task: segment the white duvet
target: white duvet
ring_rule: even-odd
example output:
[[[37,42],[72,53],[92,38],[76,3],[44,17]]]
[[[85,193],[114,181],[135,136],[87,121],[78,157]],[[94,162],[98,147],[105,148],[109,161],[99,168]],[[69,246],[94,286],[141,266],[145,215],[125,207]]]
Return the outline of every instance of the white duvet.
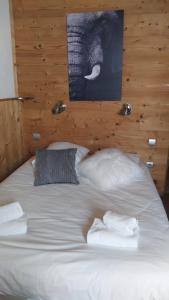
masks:
[[[0,185],[0,201],[19,201],[28,217],[28,234],[21,236],[0,238],[0,294],[17,296],[39,300],[169,300],[169,234],[168,221],[160,199],[148,172],[146,170],[144,180],[135,182],[131,185],[122,189],[104,193],[84,182],[79,185],[50,185],[37,187],[33,187],[33,176],[31,164],[27,162]],[[86,234],[95,217],[102,217],[106,210],[113,210],[120,213],[137,217],[139,221],[140,231],[139,246],[138,250],[128,250],[89,246],[86,242]]]

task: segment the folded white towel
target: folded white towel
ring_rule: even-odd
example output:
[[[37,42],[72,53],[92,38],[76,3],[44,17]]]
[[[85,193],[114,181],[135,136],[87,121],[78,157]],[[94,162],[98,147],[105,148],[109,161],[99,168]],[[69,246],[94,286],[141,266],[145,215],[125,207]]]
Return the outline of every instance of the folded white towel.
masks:
[[[15,202],[1,206],[0,207],[0,224],[17,219],[23,216],[23,211],[21,205],[20,206],[19,202]]]
[[[87,234],[87,243],[93,245],[98,245],[114,247],[118,248],[135,249],[138,247],[138,234],[129,237],[123,236],[122,236],[115,230],[110,229],[112,230],[106,228],[106,226],[102,221],[102,220],[96,218],[93,223]]]
[[[118,231],[119,231],[120,234],[126,236],[131,236],[138,232],[139,228],[138,222],[135,217],[131,217],[124,215],[118,214],[111,211],[107,211],[103,217],[103,221],[107,228],[110,229],[114,229]]]
[[[15,220],[11,221],[6,223],[0,224],[0,236],[18,235],[25,234],[27,231],[27,221],[25,216]]]

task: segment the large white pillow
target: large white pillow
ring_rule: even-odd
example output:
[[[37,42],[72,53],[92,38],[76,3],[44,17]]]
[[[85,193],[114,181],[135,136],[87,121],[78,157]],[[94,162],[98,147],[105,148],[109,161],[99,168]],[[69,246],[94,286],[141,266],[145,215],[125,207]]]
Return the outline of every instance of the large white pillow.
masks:
[[[96,186],[102,190],[110,190],[116,187],[126,185],[131,183],[135,180],[143,176],[143,171],[139,164],[135,162],[126,155],[121,151],[117,149],[113,149],[105,149],[97,152],[80,163],[79,168],[79,174],[87,178]]]
[[[77,166],[89,152],[90,150],[87,148],[73,143],[67,142],[53,142],[55,143],[51,143],[47,148],[48,149],[53,150],[57,149],[56,150],[62,149],[77,148],[76,159],[75,163],[76,165]]]

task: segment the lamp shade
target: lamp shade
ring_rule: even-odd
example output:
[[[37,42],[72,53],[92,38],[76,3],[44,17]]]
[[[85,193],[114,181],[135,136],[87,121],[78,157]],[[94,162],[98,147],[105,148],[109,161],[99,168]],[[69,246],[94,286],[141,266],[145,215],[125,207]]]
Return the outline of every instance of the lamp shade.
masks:
[[[10,98],[15,97],[15,87],[14,66],[13,57],[12,44],[11,28],[10,19],[10,14],[9,1],[7,0],[0,0],[0,99],[5,98]]]

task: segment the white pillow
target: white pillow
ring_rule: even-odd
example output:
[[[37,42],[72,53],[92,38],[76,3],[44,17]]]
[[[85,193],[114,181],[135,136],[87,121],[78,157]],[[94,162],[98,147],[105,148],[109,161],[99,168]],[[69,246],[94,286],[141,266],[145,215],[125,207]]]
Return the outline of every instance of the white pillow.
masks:
[[[127,157],[129,157],[129,159],[130,159],[136,163],[136,164],[140,164],[141,162],[139,155],[131,153],[127,153]]]
[[[126,155],[121,151],[117,149],[113,149],[105,149],[97,152],[93,155],[81,162],[79,166],[79,174],[87,178],[95,185],[102,190],[106,191],[119,186],[126,185],[131,183],[135,180],[143,176],[143,171],[139,165],[132,160]]]
[[[46,148],[52,150],[57,149],[55,150],[62,149],[77,148],[76,159],[75,163],[76,165],[77,166],[89,152],[90,150],[87,148],[73,143],[67,142],[56,142],[52,143]]]

